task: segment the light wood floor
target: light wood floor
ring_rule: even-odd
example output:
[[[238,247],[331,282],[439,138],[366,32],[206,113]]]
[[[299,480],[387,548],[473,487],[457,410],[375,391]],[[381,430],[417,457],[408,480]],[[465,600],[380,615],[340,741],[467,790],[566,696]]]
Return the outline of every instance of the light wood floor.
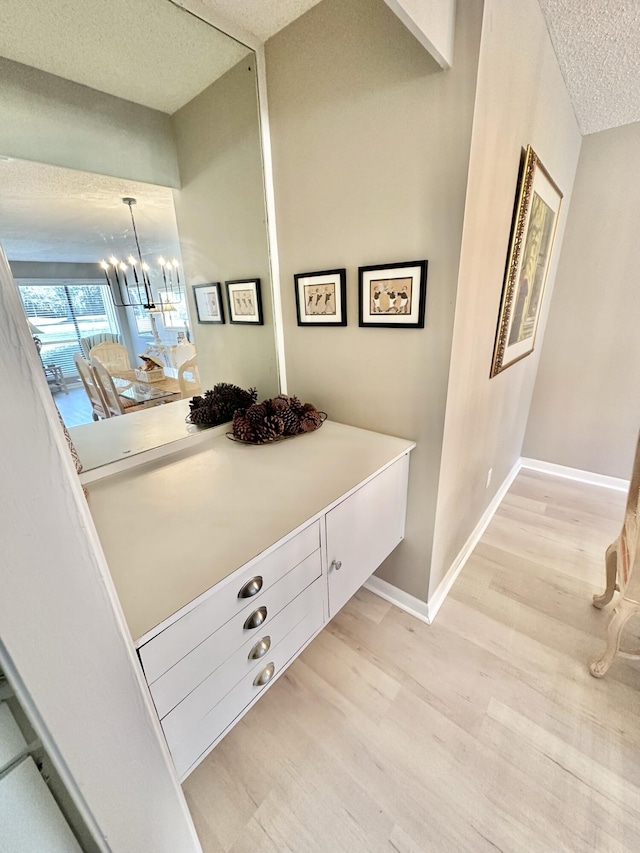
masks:
[[[590,604],[592,594],[604,589],[603,549],[619,532],[625,497],[621,493],[525,471],[517,479],[431,627],[362,590],[188,779],[184,788],[206,853],[336,853],[501,851],[559,853],[640,851],[640,664],[618,660],[602,681],[590,677],[586,663],[601,651],[610,608],[598,613]]]
[[[84,387],[70,382],[67,395],[60,391],[56,391],[53,395],[54,401],[67,427],[72,427],[92,422],[92,409]]]

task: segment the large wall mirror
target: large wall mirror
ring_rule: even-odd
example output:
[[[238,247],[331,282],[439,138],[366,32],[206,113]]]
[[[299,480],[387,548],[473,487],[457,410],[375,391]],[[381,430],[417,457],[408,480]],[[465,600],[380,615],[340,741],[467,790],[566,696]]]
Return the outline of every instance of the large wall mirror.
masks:
[[[255,57],[251,50],[168,0],[112,0],[104,5],[82,0],[47,5],[35,0],[4,0],[0,14],[0,187],[0,237],[53,398],[75,442],[86,470],[165,443],[185,438],[201,428],[186,422],[191,396],[222,382],[257,388],[260,398],[279,393]]]

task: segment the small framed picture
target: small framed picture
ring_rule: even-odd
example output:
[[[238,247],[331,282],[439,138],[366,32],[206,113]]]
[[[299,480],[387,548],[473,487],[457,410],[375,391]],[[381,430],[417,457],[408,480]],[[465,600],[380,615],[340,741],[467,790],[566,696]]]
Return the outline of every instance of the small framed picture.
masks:
[[[226,284],[230,323],[243,324],[263,325],[263,317],[261,295],[260,279],[227,281]]]
[[[222,298],[221,283],[210,283],[212,284],[197,285],[193,286],[193,291],[197,314],[198,323],[213,323],[222,324],[225,322]]]
[[[428,261],[424,260],[359,267],[359,326],[364,327],[424,328]]]
[[[295,283],[297,318],[298,325],[333,326],[347,326],[346,297],[346,269],[341,269],[300,274],[294,275]]]

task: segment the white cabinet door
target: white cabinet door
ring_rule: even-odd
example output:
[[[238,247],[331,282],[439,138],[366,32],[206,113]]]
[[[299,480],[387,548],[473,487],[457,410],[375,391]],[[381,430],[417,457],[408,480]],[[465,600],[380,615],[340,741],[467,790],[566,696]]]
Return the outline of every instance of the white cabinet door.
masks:
[[[407,454],[375,477],[327,514],[327,551],[329,571],[329,614],[331,619],[346,602],[379,566],[403,538],[406,507],[409,458]]]

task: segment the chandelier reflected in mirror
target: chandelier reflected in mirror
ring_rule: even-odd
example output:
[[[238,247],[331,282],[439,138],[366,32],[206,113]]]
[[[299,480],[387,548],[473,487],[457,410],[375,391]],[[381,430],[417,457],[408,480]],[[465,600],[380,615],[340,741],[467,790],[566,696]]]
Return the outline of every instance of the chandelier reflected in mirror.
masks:
[[[157,303],[154,298],[149,274],[151,270],[150,265],[143,259],[133,209],[137,199],[130,197],[123,197],[122,202],[129,207],[137,255],[137,259],[131,252],[125,261],[118,258],[113,254],[100,262],[115,306],[121,308],[143,308],[150,316],[152,330],[155,340],[159,341],[154,315],[178,311],[169,297],[175,286],[178,294],[178,302],[182,302],[182,287],[177,259],[166,260],[162,255],[158,259],[167,298],[163,300],[162,293],[158,294]],[[190,339],[188,324],[185,319],[186,339]]]

